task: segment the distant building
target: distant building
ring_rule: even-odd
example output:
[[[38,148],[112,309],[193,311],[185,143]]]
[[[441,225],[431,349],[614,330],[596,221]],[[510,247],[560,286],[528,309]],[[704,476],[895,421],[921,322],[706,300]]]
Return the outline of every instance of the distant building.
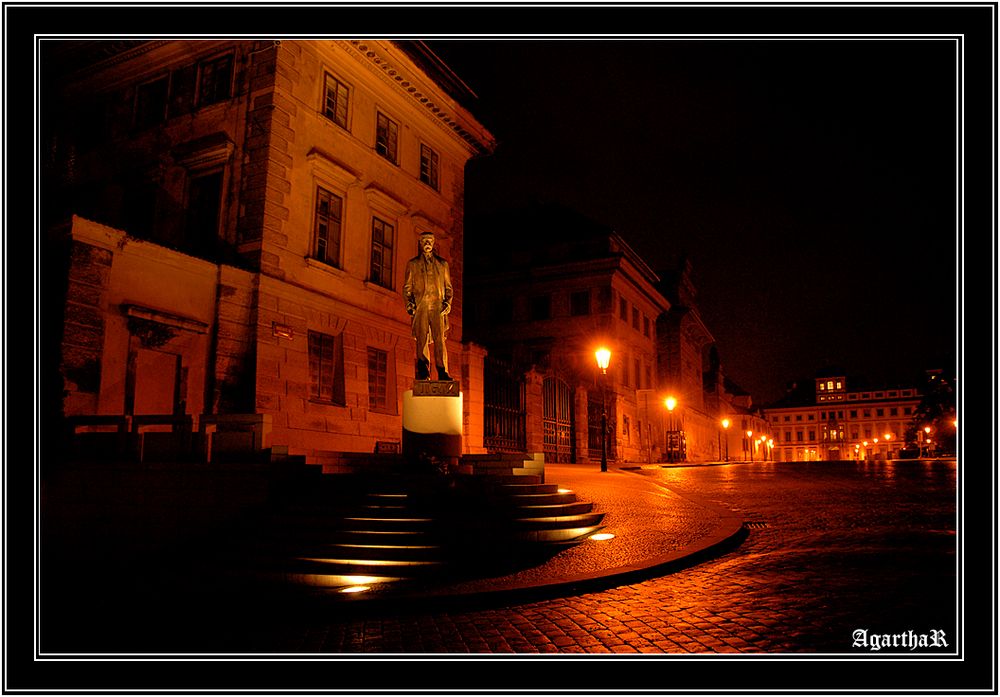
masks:
[[[49,236],[42,255],[50,284],[66,283],[59,298],[47,301],[48,336],[59,349],[47,394],[61,394],[61,415],[84,424],[88,417],[122,417],[127,428],[144,422],[203,429],[243,423],[260,443],[320,459],[325,451],[368,451],[400,439],[400,398],[414,376],[414,344],[401,292],[404,262],[417,253],[417,234],[428,229],[436,234],[440,254],[450,261],[456,294],[448,345],[454,371],[466,393],[466,448],[482,452],[482,350],[463,343],[463,176],[467,159],[493,151],[494,138],[465,107],[473,97],[457,77],[419,42],[364,40],[223,41],[42,41],[43,213]]]
[[[795,386],[786,397],[763,409],[775,438],[776,459],[788,461],[817,460],[867,460],[896,458],[906,446],[904,435],[921,400],[921,391],[915,387],[883,387],[872,389],[850,384],[847,375],[826,371],[810,381]]]
[[[598,462],[601,454],[601,414],[606,409],[609,426],[609,459],[622,462],[700,461],[742,457],[739,428],[757,429],[764,419],[752,413],[750,396],[732,394],[733,385],[724,378],[713,338],[698,315],[688,264],[674,274],[657,275],[619,234],[579,214],[553,206],[539,205],[470,223],[467,240],[468,292],[467,336],[488,349],[485,376],[487,386],[485,442],[488,449],[543,449],[547,461]],[[604,345],[612,355],[606,377],[599,372],[594,352]],[[676,400],[671,411],[665,404],[667,396]],[[725,417],[732,425],[727,429],[721,425]],[[517,383],[527,373],[525,388]]]

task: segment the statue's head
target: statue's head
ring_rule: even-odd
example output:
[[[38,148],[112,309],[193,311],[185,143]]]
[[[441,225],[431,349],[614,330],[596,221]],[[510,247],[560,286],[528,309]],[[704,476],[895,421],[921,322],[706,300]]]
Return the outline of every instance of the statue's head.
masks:
[[[420,233],[418,242],[421,250],[425,257],[430,257],[433,252],[435,241],[434,233],[427,231],[424,232]]]

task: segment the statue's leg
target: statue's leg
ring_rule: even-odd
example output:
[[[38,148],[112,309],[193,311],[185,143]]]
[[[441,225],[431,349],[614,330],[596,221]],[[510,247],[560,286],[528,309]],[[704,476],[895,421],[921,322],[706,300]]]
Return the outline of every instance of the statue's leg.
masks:
[[[453,380],[448,371],[448,360],[444,332],[444,325],[445,317],[438,312],[432,312],[430,325],[431,329],[431,335],[434,345],[434,353],[436,370],[439,380]]]
[[[430,366],[429,345],[430,335],[427,308],[418,306],[414,316],[414,334],[416,342],[416,380],[426,380],[430,379]]]

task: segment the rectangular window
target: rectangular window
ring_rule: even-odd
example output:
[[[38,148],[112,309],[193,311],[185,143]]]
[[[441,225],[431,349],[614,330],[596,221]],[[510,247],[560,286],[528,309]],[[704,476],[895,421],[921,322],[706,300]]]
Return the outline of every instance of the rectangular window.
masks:
[[[857,418],[858,414],[857,410],[850,410],[850,418]]]
[[[906,415],[911,415],[912,411],[911,407],[904,407],[903,410],[903,414]]]
[[[855,429],[851,431],[851,437],[853,440],[857,440],[859,436],[858,431]]]
[[[184,246],[185,250],[197,256],[212,255],[217,247],[222,199],[223,171],[217,171],[193,177],[189,180]]]
[[[639,331],[639,320],[640,314],[637,308],[633,307],[632,310],[632,326],[635,330]]]
[[[651,366],[646,366],[645,373],[645,384],[647,389],[652,389]]]
[[[392,278],[393,266],[393,248],[394,226],[374,216],[372,222],[372,240],[370,281],[389,289],[393,288]]]
[[[437,190],[439,189],[439,161],[438,154],[428,146],[421,144],[420,151],[420,181]]]
[[[790,416],[788,415],[783,416],[783,422],[789,422],[790,420]]]
[[[588,289],[583,291],[573,292],[570,297],[570,311],[572,316],[581,316],[591,314],[590,292]]]
[[[388,352],[375,348],[367,347],[368,369],[369,408],[374,411],[389,412],[388,399]]]
[[[641,360],[636,358],[634,362],[635,370],[634,374],[635,378],[635,383],[636,389],[642,389],[641,381],[642,376],[641,367]]]
[[[867,429],[864,429],[865,438],[871,438],[872,432],[870,428],[865,428]]]
[[[134,122],[137,129],[143,129],[165,122],[166,114],[168,87],[168,80],[165,76],[138,86],[136,91],[135,108],[135,118]]]
[[[795,420],[798,422],[803,420],[803,418],[801,414],[796,414],[795,416]]]
[[[309,370],[310,376],[310,397],[314,400],[340,405],[345,405],[343,347],[342,334],[332,335],[309,331],[308,336]]]
[[[870,418],[871,416],[871,412],[869,409],[865,409],[864,411],[863,409],[863,417],[866,418]]]
[[[816,440],[815,431],[811,429],[808,433],[808,437],[810,441],[812,441]]]
[[[623,297],[619,301],[619,313],[621,321],[628,321],[628,305],[627,301]]]
[[[324,97],[323,112],[326,117],[343,128],[347,129],[347,121],[349,98],[349,88],[331,75],[326,73],[324,87]]]
[[[551,315],[551,300],[549,295],[531,297],[530,304],[530,319],[536,321],[549,319]]]
[[[804,435],[803,431],[796,431],[796,441],[801,442],[804,440]]]
[[[826,412],[822,411],[820,413],[820,418],[821,420],[825,420],[826,418]]]
[[[340,253],[341,227],[343,212],[343,202],[341,198],[319,186],[317,193],[317,200],[314,226],[315,230],[315,258],[321,262],[335,266],[339,265]]]
[[[198,102],[199,106],[204,106],[224,101],[230,98],[231,94],[233,70],[233,57],[231,53],[217,58],[203,62],[200,67],[199,93]]]
[[[504,297],[493,300],[490,306],[490,316],[493,323],[510,323],[513,319],[513,302],[511,297]]]
[[[889,409],[889,415],[891,416],[898,416],[898,408],[894,407]]]
[[[877,408],[876,411],[876,416],[879,417],[883,417],[884,415],[884,409],[882,408]]]
[[[646,337],[650,337],[650,321],[648,317],[644,315],[643,318],[643,332]]]
[[[376,152],[394,164],[398,163],[397,157],[398,135],[398,125],[381,112],[377,112]]]
[[[784,439],[784,442],[791,442],[792,435],[790,431],[785,431],[783,435]]]
[[[811,421],[815,420],[815,414],[809,414],[808,416],[808,420]]]

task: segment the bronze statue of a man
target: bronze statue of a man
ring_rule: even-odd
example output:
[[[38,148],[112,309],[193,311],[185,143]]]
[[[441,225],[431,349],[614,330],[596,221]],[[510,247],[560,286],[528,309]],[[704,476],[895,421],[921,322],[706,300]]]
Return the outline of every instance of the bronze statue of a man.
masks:
[[[432,232],[422,232],[419,237],[419,245],[422,253],[407,262],[403,292],[407,312],[412,316],[412,330],[416,343],[417,362],[416,367],[416,379],[421,380],[430,380],[430,358],[428,343],[433,342],[435,366],[439,380],[453,380],[448,373],[447,352],[445,342],[453,293],[448,263],[434,252],[435,239]]]

